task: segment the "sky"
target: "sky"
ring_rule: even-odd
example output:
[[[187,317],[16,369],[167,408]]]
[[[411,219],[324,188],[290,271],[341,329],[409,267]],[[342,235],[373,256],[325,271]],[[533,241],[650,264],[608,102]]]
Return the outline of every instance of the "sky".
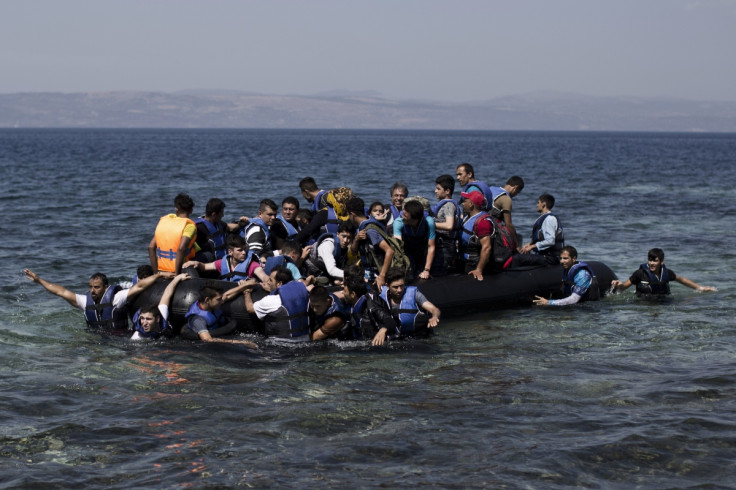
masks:
[[[75,92],[133,90],[172,92],[195,89],[222,89],[280,95],[311,95],[335,90],[374,91],[388,98],[433,100],[453,102],[486,100],[503,96],[548,91],[604,96],[674,97],[687,99],[736,101],[736,0],[420,0],[221,0],[145,0],[1,0],[0,5],[0,93],[35,92]]]

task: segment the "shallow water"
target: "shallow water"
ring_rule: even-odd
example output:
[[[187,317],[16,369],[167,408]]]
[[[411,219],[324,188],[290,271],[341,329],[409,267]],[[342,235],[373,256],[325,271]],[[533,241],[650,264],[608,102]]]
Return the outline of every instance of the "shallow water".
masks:
[[[0,337],[0,484],[6,487],[55,486],[72,487],[287,486],[369,487],[394,486],[543,488],[585,487],[612,488],[731,487],[736,468],[736,336],[733,309],[736,135],[681,134],[324,131],[1,130],[0,135],[0,200],[4,210]],[[86,331],[80,313],[25,279],[20,270],[28,266],[45,278],[82,293],[89,275],[99,269],[115,280],[129,279],[138,264],[147,262],[146,247],[159,216],[171,211],[174,194],[187,190],[201,212],[209,196],[225,199],[227,218],[253,214],[260,199],[298,195],[297,180],[311,174],[324,186],[349,185],[368,201],[388,198],[388,188],[397,178],[408,183],[411,193],[431,197],[436,174],[451,173],[461,160],[474,164],[478,177],[500,185],[511,174],[523,175],[528,185],[514,201],[514,224],[526,236],[535,218],[536,197],[544,191],[554,193],[568,243],[576,246],[583,260],[603,260],[624,279],[645,259],[648,248],[662,246],[669,268],[699,283],[718,286],[717,293],[701,294],[676,284],[672,300],[656,304],[637,300],[628,292],[570,308],[516,307],[443,320],[433,338],[374,349],[362,343],[327,343],[287,349],[254,336],[260,350],[177,341],[139,344]]]

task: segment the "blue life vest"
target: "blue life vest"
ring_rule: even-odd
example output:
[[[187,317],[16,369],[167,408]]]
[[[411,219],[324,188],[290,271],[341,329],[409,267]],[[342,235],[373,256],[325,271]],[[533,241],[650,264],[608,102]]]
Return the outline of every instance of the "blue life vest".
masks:
[[[650,271],[647,263],[640,264],[640,267],[646,274],[649,280],[649,283],[640,282],[640,283],[636,285],[636,291],[638,295],[667,295],[671,293],[669,283],[669,276],[664,264],[662,264],[662,268],[660,273],[661,277],[661,281],[655,274]]]
[[[491,220],[490,216],[484,212],[480,212],[466,219],[462,226],[462,230],[459,241],[460,245],[459,247],[462,252],[464,259],[469,262],[478,261],[480,256],[480,252],[482,248],[479,238],[476,233],[478,221],[480,219],[484,219]]]
[[[370,239],[366,238],[359,246],[358,249],[362,266],[367,270],[372,270],[376,267],[371,257],[371,253],[379,254],[383,255],[383,251],[375,251]],[[386,226],[382,223],[373,217],[370,217],[363,221],[358,227],[357,232],[364,230],[367,226],[371,224],[375,225],[385,233],[386,233]]]
[[[264,320],[266,327],[266,335],[288,339],[306,337],[302,339],[307,341],[310,331],[308,290],[302,282],[296,281],[290,281],[271,293],[271,295],[279,295],[282,305],[276,312],[267,314]]]
[[[488,204],[488,209],[493,217],[499,220],[501,220],[503,216],[503,211],[495,206],[495,200],[499,197],[503,195],[508,195],[508,192],[504,189],[500,187],[496,186],[492,186],[490,189],[492,196],[491,200]]]
[[[141,313],[141,309],[139,308],[134,315],[132,321],[134,325],[135,329],[141,337],[145,338],[156,339],[163,335],[168,336],[171,334],[171,330],[172,328],[168,321],[161,316],[159,310],[159,320],[158,331],[154,332],[146,332],[141,325],[139,319]]]
[[[127,308],[123,307],[119,308],[113,306],[113,302],[115,294],[123,289],[118,285],[115,286],[109,286],[100,300],[100,303],[95,303],[89,291],[86,297],[87,302],[84,313],[86,321],[88,326],[94,328],[103,328],[113,330],[124,329],[128,329],[127,316]]]
[[[477,180],[464,185],[462,191],[464,193],[468,193],[468,189],[475,187],[481,191],[484,196],[486,200],[486,206],[481,208],[486,210],[491,208],[493,203],[494,197],[493,193],[490,187],[482,181]]]
[[[449,197],[440,201],[432,206],[431,205],[430,215],[436,218],[439,211],[445,204],[452,203],[455,205],[454,226],[454,230],[449,231],[436,229],[436,235],[453,240],[457,239],[462,221],[462,208],[458,201]],[[435,219],[435,224],[437,223]]]
[[[332,302],[328,309],[320,316],[315,317],[315,330],[321,327],[326,320],[334,316],[339,316],[344,319],[348,320],[349,313],[345,304],[338,298],[333,293],[329,293]]]
[[[421,329],[426,329],[428,322],[428,318],[426,313],[420,309],[416,302],[416,298],[417,286],[407,286],[399,305],[394,306],[389,298],[387,286],[383,286],[380,295],[389,307],[392,315],[397,323],[402,334],[409,334]]]
[[[555,234],[555,244],[546,249],[537,251],[541,255],[554,255],[559,256],[564,245],[564,235],[561,223],[558,217],[550,212],[544,214],[537,219],[533,226],[531,236],[531,243],[536,243],[545,239],[542,229],[543,222],[550,216],[554,216],[557,220],[557,228]]]
[[[322,204],[324,203],[321,203],[323,196],[328,192],[324,190],[320,190],[314,200],[311,204],[311,208],[310,209],[316,213],[322,209]]]
[[[188,322],[189,318],[196,315],[204,318],[207,324],[207,329],[212,330],[227,324],[227,321],[221,309],[216,310],[214,313],[200,308],[199,301],[195,301],[188,310],[185,316],[186,321]]]
[[[341,221],[338,217],[333,207],[329,206],[327,208],[327,221],[323,228],[327,233],[332,233],[336,234],[338,232],[338,228]]]
[[[288,221],[280,214],[279,214],[275,217],[280,221],[281,221],[286,229],[287,233],[287,237],[285,238],[289,239],[293,238],[298,232],[298,230]]]
[[[570,269],[566,271],[563,268],[563,277],[564,295],[569,296],[574,292],[582,297],[579,301],[585,301],[596,300],[600,298],[600,293],[597,279],[593,270],[584,262],[576,262]],[[591,275],[591,283],[587,290],[581,293],[575,283],[574,278],[581,269],[585,270]]]
[[[246,238],[249,230],[254,226],[258,226],[262,229],[265,234],[266,238],[266,242],[270,242],[270,229],[261,218],[253,218],[247,226],[240,233],[243,238]]]
[[[248,251],[245,260],[235,265],[235,266],[231,271],[229,262],[230,254],[224,257],[221,262],[220,279],[231,282],[236,282],[240,280],[248,278],[248,270],[254,260],[257,262],[258,258],[253,251]]]
[[[207,230],[207,241],[214,254],[215,259],[223,258],[227,252],[225,240],[226,236],[225,227],[222,222],[217,223],[217,225],[213,224],[204,217],[200,217],[193,220],[197,224],[203,223]]]
[[[264,272],[269,276],[275,267],[281,265],[285,266],[288,262],[294,264],[293,260],[289,257],[285,255],[280,255],[276,256],[272,256],[267,258],[264,266]]]

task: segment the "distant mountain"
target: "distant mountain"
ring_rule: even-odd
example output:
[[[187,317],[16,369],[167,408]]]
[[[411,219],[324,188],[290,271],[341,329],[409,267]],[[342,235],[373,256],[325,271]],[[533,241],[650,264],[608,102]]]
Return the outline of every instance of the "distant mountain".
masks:
[[[418,100],[392,100],[370,91],[335,91],[309,96],[283,96],[219,90],[191,90],[174,93],[146,92],[36,93],[0,94],[0,127],[157,128],[261,128],[382,129],[510,130],[736,132],[736,102],[703,102],[665,98],[621,97],[601,97],[549,92],[541,92],[497,98],[485,101],[458,103]]]

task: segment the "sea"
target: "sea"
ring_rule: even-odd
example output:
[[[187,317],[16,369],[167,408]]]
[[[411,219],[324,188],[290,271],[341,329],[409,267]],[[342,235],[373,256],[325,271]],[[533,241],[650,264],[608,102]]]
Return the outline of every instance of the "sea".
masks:
[[[604,488],[736,488],[736,134],[668,133],[305,130],[5,129],[0,130],[0,200],[3,220],[0,256],[0,486],[4,488],[507,488],[511,489]],[[719,291],[704,294],[675,283],[670,301],[646,302],[629,290],[595,302],[566,307],[522,305],[444,317],[431,338],[372,347],[368,343],[332,341],[286,347],[255,335],[240,335],[259,344],[258,351],[235,345],[209,345],[177,339],[144,344],[87,330],[81,312],[23,276],[26,266],[53,283],[84,294],[89,275],[101,270],[114,282],[130,281],[138,265],[148,263],[147,247],[160,216],[172,212],[174,195],[185,191],[195,200],[195,216],[203,213],[207,199],[217,196],[226,202],[226,220],[255,214],[261,198],[301,197],[297,183],[311,175],[323,189],[347,185],[366,201],[389,201],[389,189],[396,180],[408,184],[409,194],[432,198],[436,176],[453,173],[462,161],[473,164],[477,178],[501,186],[512,175],[522,176],[527,185],[513,203],[513,222],[526,238],[537,215],[535,207],[539,194],[553,193],[567,243],[576,247],[581,260],[603,261],[624,281],[646,260],[649,248],[661,247],[671,271]]]

